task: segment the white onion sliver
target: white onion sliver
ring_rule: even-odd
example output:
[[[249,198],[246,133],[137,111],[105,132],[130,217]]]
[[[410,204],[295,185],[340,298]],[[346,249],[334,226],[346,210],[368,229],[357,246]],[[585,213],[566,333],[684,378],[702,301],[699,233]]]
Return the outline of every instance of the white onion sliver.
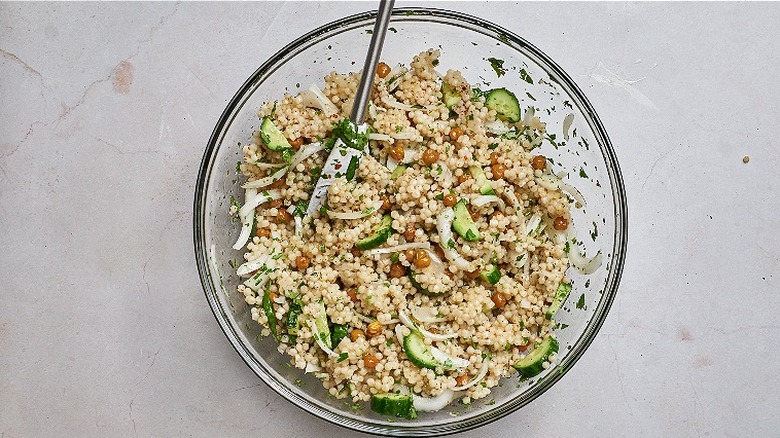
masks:
[[[290,167],[286,166],[275,172],[269,176],[256,180],[245,183],[242,187],[246,189],[255,188],[259,188],[267,186],[279,180],[286,174]]]
[[[437,230],[439,234],[440,246],[448,260],[449,260],[461,269],[466,270],[470,268],[470,263],[461,256],[453,249],[449,247],[448,243],[452,238],[451,226],[454,219],[454,210],[450,207],[446,207],[437,217]]]
[[[489,366],[490,359],[486,357],[483,361],[479,373],[472,379],[467,383],[461,386],[457,386],[452,388],[453,391],[463,391],[475,385],[484,378],[487,374]]]
[[[577,203],[583,206],[588,206],[585,199],[579,190],[572,186],[562,181],[559,183],[560,189],[569,195],[574,199],[576,204]]]
[[[427,250],[431,248],[430,242],[412,242],[390,247],[373,249],[365,252],[368,255],[383,254],[387,254],[402,251],[408,249],[423,249]]]
[[[387,158],[386,168],[387,166],[388,170],[392,172],[393,171],[397,168],[398,164],[398,162],[393,158],[389,156]]]
[[[320,151],[325,150],[325,145],[320,142],[316,142],[307,145],[303,148],[298,151],[293,157],[291,161],[290,168],[293,169],[302,161]]]
[[[302,98],[304,105],[321,109],[326,117],[338,113],[338,107],[329,100],[315,84],[312,84],[308,90],[303,91],[298,95]]]
[[[241,217],[242,227],[240,233],[236,241],[233,246],[233,249],[238,250],[244,247],[248,241],[250,237],[252,231],[252,227],[254,223],[254,210],[252,210],[249,215],[239,215],[240,219]]]
[[[336,219],[348,220],[353,219],[359,219],[367,217],[372,215],[378,211],[381,207],[384,202],[380,200],[373,205],[369,208],[362,211],[356,212],[336,212],[329,210],[325,210],[329,217]]]
[[[244,277],[253,272],[261,268],[268,258],[268,255],[263,255],[252,261],[245,262],[237,268],[236,273],[240,277]]]
[[[384,141],[388,142],[392,141],[392,137],[390,135],[378,133],[372,133],[368,134],[368,140]]]
[[[295,231],[295,235],[301,237],[303,232],[303,225],[302,218],[299,216],[295,216],[294,219]]]
[[[582,274],[587,275],[591,274],[597,270],[602,264],[602,254],[600,250],[592,257],[588,259],[583,256],[579,247],[579,245],[572,245],[568,257],[572,265],[579,270]]]
[[[415,319],[421,322],[426,323],[437,323],[441,322],[446,321],[446,318],[441,317],[437,317],[438,313],[438,309],[431,307],[424,307],[413,305],[410,308],[410,312]]]
[[[571,126],[574,119],[574,115],[575,114],[571,113],[564,118],[562,127],[563,129],[563,135],[565,140],[568,141],[569,139],[569,129]]]
[[[415,396],[413,398],[413,405],[416,410],[422,412],[431,412],[440,410],[447,406],[454,398],[454,392],[451,390],[445,390],[443,393],[436,397],[430,398]]]
[[[307,362],[304,373],[307,374],[313,372],[321,371],[321,367],[318,364],[308,363]]]
[[[320,339],[319,332],[317,331],[315,323],[313,319],[308,319],[308,326],[312,331],[315,341],[322,350],[329,356],[335,356],[336,354]]]
[[[398,109],[406,111],[412,111],[414,108],[410,105],[399,102],[391,95],[381,97],[381,101],[389,107]]]
[[[272,163],[258,162],[254,162],[256,163],[252,163],[252,164],[261,169],[269,169],[282,167],[286,166],[286,163]]]
[[[252,190],[256,193],[256,189],[248,189],[245,204],[240,208],[239,213],[240,216],[246,216],[251,213],[253,214],[256,207],[264,203],[281,198],[281,192],[275,189],[262,192],[253,196],[250,196],[250,190]]]
[[[526,228],[526,235],[530,235],[535,232],[541,223],[542,221],[541,217],[537,214],[534,214],[527,223]]]
[[[400,345],[403,346],[404,344],[404,337],[402,333],[402,329],[403,325],[401,324],[397,324],[394,329],[397,339]]]
[[[470,202],[475,206],[479,207],[483,206],[487,204],[495,202],[498,203],[499,209],[503,212],[505,209],[505,205],[502,199],[495,195],[480,195]]]
[[[432,356],[438,361],[443,364],[448,362],[452,364],[451,369],[462,369],[468,367],[470,363],[469,361],[461,358],[450,355],[437,348],[433,346],[429,348]]]
[[[430,332],[414,323],[403,310],[399,310],[399,313],[398,313],[400,321],[411,330],[416,330],[425,337],[430,339],[433,341],[442,341],[458,337],[457,333],[446,334],[435,334]]]
[[[535,114],[535,110],[533,106],[529,107],[524,116],[522,121],[523,125],[528,126],[530,126],[533,120],[534,114]]]

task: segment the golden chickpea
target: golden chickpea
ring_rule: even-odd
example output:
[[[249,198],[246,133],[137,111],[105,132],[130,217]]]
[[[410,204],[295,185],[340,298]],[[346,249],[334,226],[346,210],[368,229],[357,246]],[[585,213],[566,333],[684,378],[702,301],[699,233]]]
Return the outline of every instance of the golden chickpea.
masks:
[[[446,207],[450,207],[454,206],[457,202],[457,197],[453,194],[449,193],[443,196],[443,202]]]
[[[289,212],[284,209],[280,209],[275,219],[277,223],[283,224],[284,223],[288,223],[291,219],[292,221],[292,216]]]
[[[357,302],[357,290],[354,288],[350,288],[347,293],[347,294],[351,301],[355,302],[356,300]]]
[[[469,376],[465,374],[463,374],[456,377],[456,385],[458,386],[462,386],[468,383],[470,380]]]
[[[502,164],[495,164],[491,166],[491,170],[493,177],[494,180],[502,179],[504,178],[504,174],[506,170],[506,166]]]
[[[256,236],[260,238],[266,237],[270,236],[270,230],[269,230],[266,228],[258,228],[256,231]]]
[[[499,309],[504,307],[505,306],[507,301],[505,295],[501,292],[497,292],[493,294],[491,298],[495,306],[495,307]]]
[[[366,368],[373,369],[378,365],[379,361],[379,360],[375,355],[368,353],[370,354],[366,354],[363,358],[364,365]]]
[[[381,209],[387,211],[388,211],[391,209],[392,205],[388,196],[383,196],[382,199],[382,205]]]
[[[377,66],[377,72],[376,70],[377,75],[381,78],[385,78],[390,73],[391,69],[389,65],[383,62],[380,62]]]
[[[412,225],[408,225],[403,234],[405,238],[408,242],[412,242],[414,240],[416,232],[416,228]]]
[[[431,258],[427,251],[423,250],[417,250],[414,257],[413,262],[416,268],[424,268],[430,266],[431,262]]]
[[[277,199],[275,200],[269,201],[266,205],[267,208],[278,208],[282,206],[283,202],[283,200],[281,199]]]
[[[476,269],[472,271],[467,271],[466,270],[465,275],[468,279],[473,280],[479,277],[480,272],[479,269]]]
[[[404,267],[399,263],[393,263],[390,268],[390,276],[393,278],[398,278],[403,277],[406,273],[406,271]]]
[[[310,265],[311,260],[307,257],[305,256],[298,256],[295,261],[296,268],[300,271],[307,269]]]
[[[449,137],[454,141],[458,141],[456,140],[465,133],[464,130],[458,127],[452,128],[449,133]]]
[[[494,151],[490,155],[490,161],[492,165],[500,164],[498,159],[500,155],[499,153]]]
[[[545,157],[542,155],[537,155],[532,158],[531,163],[533,169],[536,170],[544,170],[546,167],[547,162]]]
[[[369,337],[373,337],[378,335],[382,332],[382,328],[381,324],[377,321],[372,321],[372,322],[368,324],[368,326],[366,330],[366,335]]]
[[[438,161],[439,157],[439,152],[438,152],[431,148],[427,148],[424,153],[422,157],[423,161],[426,165],[431,165],[437,161]]]
[[[355,329],[351,331],[350,335],[350,339],[354,342],[356,342],[360,338],[365,336],[365,334],[362,330],[358,329]]]
[[[389,149],[389,155],[395,160],[399,162],[403,161],[405,154],[404,148],[400,146],[394,146]]]
[[[299,137],[295,139],[290,141],[289,142],[292,147],[297,150],[298,149],[301,147],[304,141],[303,137]]]
[[[468,174],[464,172],[462,175],[460,175],[457,177],[458,185],[462,184],[467,181],[471,178]]]
[[[356,258],[361,256],[362,252],[360,249],[355,246],[353,246],[350,251],[355,258],[356,256]]]
[[[553,224],[554,229],[558,230],[559,231],[563,231],[567,229],[568,227],[568,221],[569,220],[564,217],[560,216],[554,219]]]
[[[409,263],[413,263],[414,257],[415,259],[416,251],[413,249],[408,249],[404,251],[404,254],[406,259]]]
[[[278,180],[274,182],[266,187],[268,189],[275,189],[283,187],[286,183],[286,177],[283,177]],[[282,201],[280,198],[279,200],[275,200],[280,202]]]

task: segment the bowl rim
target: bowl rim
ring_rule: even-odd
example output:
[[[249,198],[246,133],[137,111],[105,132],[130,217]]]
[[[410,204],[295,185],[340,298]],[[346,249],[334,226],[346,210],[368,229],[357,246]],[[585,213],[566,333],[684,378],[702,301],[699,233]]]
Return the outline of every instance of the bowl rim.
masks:
[[[566,72],[545,53],[518,35],[485,19],[460,12],[434,8],[410,7],[393,9],[391,22],[417,21],[456,26],[494,38],[538,62],[561,79],[557,84],[567,92],[585,116],[604,157],[612,191],[615,220],[611,264],[598,307],[566,357],[566,364],[555,373],[550,373],[526,391],[491,409],[471,417],[453,417],[455,421],[433,426],[426,424],[381,424],[368,419],[353,418],[311,402],[271,376],[262,364],[255,360],[229,320],[225,309],[219,301],[207,260],[209,251],[205,244],[207,186],[211,175],[213,162],[225,129],[235,116],[235,110],[242,105],[249,90],[264,77],[273,73],[284,58],[303,50],[320,41],[318,38],[340,30],[344,31],[372,23],[377,11],[367,11],[351,15],[325,24],[297,38],[279,50],[254,71],[233,96],[219,118],[210,137],[199,168],[193,202],[193,241],[197,267],[203,289],[214,316],[226,337],[242,359],[265,384],[294,405],[308,413],[334,424],[356,431],[378,435],[409,436],[438,436],[467,431],[490,423],[511,414],[543,394],[567,373],[587,350],[606,319],[616,294],[623,272],[628,241],[628,204],[622,174],[611,142],[593,106],[582,91]]]

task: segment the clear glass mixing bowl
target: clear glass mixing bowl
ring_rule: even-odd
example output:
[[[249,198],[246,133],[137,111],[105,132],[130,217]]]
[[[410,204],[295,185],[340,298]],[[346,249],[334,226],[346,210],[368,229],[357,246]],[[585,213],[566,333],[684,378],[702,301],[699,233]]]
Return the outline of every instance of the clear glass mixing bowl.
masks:
[[[560,344],[559,363],[529,381],[507,378],[490,396],[466,406],[455,402],[439,412],[423,413],[415,420],[389,420],[367,409],[356,409],[350,402],[330,397],[318,380],[287,364],[290,357],[279,353],[273,338],[260,337],[260,326],[251,319],[249,307],[235,288],[239,281],[228,261],[241,258],[241,252],[231,249],[240,228],[228,214],[230,195],[243,199],[235,164],[243,157],[238,143],[247,143],[260,123],[255,113],[264,101],[280,98],[285,91],[296,92],[296,84],[322,83],[322,78],[332,71],[345,72],[359,70],[367,49],[375,13],[358,14],[327,24],[293,41],[260,66],[235,94],[217,123],[204,154],[194,195],[194,244],[198,268],[205,294],[218,322],[237,352],[261,380],[295,405],[323,419],[348,428],[370,433],[401,436],[432,436],[468,430],[501,418],[535,399],[560,379],[587,349],[605,319],[616,292],[622,271],[627,243],[627,203],[620,170],[609,139],[592,106],[571,78],[543,52],[518,36],[483,19],[454,12],[434,9],[395,9],[382,57],[388,64],[408,63],[414,55],[429,48],[442,48],[440,71],[458,68],[471,83],[484,88],[507,87],[519,96],[523,107],[534,105],[558,144],[563,141],[563,119],[569,112],[575,115],[569,132],[577,134],[555,149],[547,140],[539,152],[554,159],[555,170],[569,173],[565,180],[582,191],[588,206],[572,211],[579,239],[584,242],[588,255],[601,250],[605,263],[593,274],[585,277],[572,268],[568,271],[574,285],[570,298],[555,318],[565,329],[555,330]],[[498,78],[488,58],[503,60],[506,73]]]

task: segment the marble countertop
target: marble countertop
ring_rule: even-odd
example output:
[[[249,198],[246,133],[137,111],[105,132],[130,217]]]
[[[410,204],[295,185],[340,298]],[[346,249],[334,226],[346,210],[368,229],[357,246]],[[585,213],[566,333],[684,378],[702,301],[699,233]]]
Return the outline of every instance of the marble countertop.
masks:
[[[204,298],[193,258],[191,231],[193,189],[204,146],[226,102],[261,62],[299,34],[344,15],[372,8],[372,3],[5,3],[0,3],[0,368],[0,437],[54,436],[102,437],[171,436],[359,436],[300,411],[260,382],[225,340]],[[780,171],[780,80],[780,5],[767,3],[576,3],[436,3],[432,5],[482,16],[519,33],[555,59],[586,92],[611,136],[623,170],[630,207],[630,245],[621,287],[607,322],[586,354],[557,385],[521,411],[465,436],[776,436],[779,430],[780,288]]]

